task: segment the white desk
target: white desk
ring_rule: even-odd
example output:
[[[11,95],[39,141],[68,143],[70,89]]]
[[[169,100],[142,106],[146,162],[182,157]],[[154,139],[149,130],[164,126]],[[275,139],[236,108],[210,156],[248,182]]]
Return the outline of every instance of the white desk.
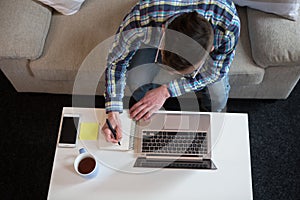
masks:
[[[192,199],[219,200],[223,199],[238,200],[253,200],[252,193],[251,166],[250,161],[248,118],[247,114],[215,113],[211,113],[212,117],[212,145],[214,145],[212,152],[212,159],[218,169],[212,170],[161,169],[133,168],[135,158],[132,152],[120,152],[102,151],[98,149],[96,141],[79,141],[76,148],[56,148],[55,157],[48,195],[48,199],[104,199],[116,200],[133,199],[154,200],[163,199]],[[85,147],[88,151],[97,157],[100,164],[100,168],[98,176],[93,179],[87,180],[77,175],[73,167],[74,158],[78,155],[78,148]],[[104,109],[80,108],[64,108],[63,113],[80,113],[82,117],[82,122],[94,122],[103,120],[105,113]]]

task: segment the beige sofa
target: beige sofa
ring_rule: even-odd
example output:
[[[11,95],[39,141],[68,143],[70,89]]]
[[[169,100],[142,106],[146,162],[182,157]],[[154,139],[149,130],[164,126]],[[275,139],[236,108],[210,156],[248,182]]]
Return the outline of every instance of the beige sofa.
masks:
[[[32,0],[2,0],[0,4],[0,67],[18,92],[38,92],[49,93],[102,95],[104,91],[104,83],[105,57],[110,46],[112,37],[116,31],[120,22],[124,16],[138,0],[86,0],[79,12],[71,16],[65,16]],[[241,21],[241,35],[238,45],[235,58],[230,73],[231,90],[230,98],[247,98],[282,99],[287,98],[299,79],[300,73],[300,19],[295,22],[287,20],[272,14],[268,14],[248,8],[238,8]]]

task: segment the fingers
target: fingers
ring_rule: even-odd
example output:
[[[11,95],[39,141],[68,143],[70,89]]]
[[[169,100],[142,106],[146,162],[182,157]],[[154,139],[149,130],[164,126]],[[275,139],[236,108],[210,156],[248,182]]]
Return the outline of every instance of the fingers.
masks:
[[[138,120],[143,116],[140,116],[143,112],[143,115],[149,110],[149,108],[147,104],[143,104],[139,102],[137,103],[139,103],[137,107],[136,104],[130,109],[130,117],[132,118],[136,118],[134,119]]]
[[[122,131],[119,125],[118,127],[117,125],[116,130],[117,134],[116,135],[117,137],[116,138],[117,142],[121,140],[122,138]]]
[[[143,105],[143,102],[141,100],[139,101],[132,106],[129,111],[131,117],[134,118],[132,117],[136,115],[136,113],[135,111],[142,105]]]
[[[103,129],[102,128],[102,133],[103,133],[107,142],[117,143],[118,141],[114,138],[112,133],[108,127]]]
[[[130,117],[135,119],[136,120],[140,120],[141,118],[148,119],[150,118],[153,113],[154,112],[160,109],[163,105],[166,99],[170,96],[166,87],[167,86],[161,86],[159,87],[151,90],[147,92],[143,98],[134,105],[132,107],[130,110]]]
[[[147,121],[147,120],[151,119],[150,118],[156,110],[154,109],[150,110],[149,110],[147,114],[144,115],[143,120]]]
[[[102,128],[102,132],[104,135],[107,142],[118,143],[118,141],[120,141],[122,137],[122,131],[120,126],[116,126],[114,129],[116,130],[116,137],[117,135],[116,139],[113,135],[113,134],[106,123],[105,123],[103,127]],[[113,125],[112,125],[113,127],[115,126]]]
[[[142,119],[146,120],[150,119],[150,118],[153,114],[154,112],[158,110],[158,108],[154,105],[149,106],[145,104],[143,104],[139,107],[138,107],[130,113],[130,117],[136,119],[134,120],[138,120]]]

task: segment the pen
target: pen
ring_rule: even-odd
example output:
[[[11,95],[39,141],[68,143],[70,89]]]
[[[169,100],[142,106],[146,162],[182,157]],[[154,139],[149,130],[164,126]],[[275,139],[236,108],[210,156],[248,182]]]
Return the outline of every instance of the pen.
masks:
[[[106,122],[110,130],[113,134],[114,138],[117,139],[116,132],[115,128],[114,130],[113,128],[109,120],[110,119],[106,119]],[[118,140],[118,144],[121,145],[121,144]]]

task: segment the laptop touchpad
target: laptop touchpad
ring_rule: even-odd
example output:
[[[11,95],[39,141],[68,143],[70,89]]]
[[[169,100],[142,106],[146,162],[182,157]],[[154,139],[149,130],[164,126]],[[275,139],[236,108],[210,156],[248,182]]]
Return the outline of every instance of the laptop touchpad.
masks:
[[[165,119],[164,129],[179,130],[179,129],[184,130],[189,129],[189,116],[181,115],[167,115],[166,114]]]

